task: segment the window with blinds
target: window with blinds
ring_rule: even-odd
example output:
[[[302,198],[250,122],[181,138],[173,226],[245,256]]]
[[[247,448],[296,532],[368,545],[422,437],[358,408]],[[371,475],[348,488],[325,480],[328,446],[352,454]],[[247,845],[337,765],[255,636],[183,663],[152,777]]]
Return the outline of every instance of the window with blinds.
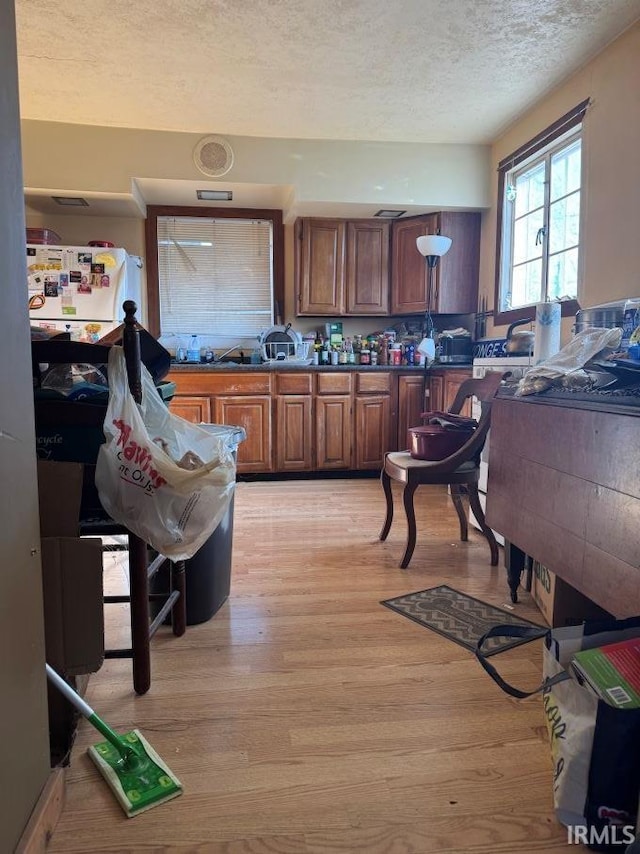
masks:
[[[273,268],[273,221],[260,219],[212,218],[200,216],[157,216],[158,284],[161,330],[163,335],[193,333],[221,339],[238,338],[256,338],[261,331],[273,324],[274,281]]]

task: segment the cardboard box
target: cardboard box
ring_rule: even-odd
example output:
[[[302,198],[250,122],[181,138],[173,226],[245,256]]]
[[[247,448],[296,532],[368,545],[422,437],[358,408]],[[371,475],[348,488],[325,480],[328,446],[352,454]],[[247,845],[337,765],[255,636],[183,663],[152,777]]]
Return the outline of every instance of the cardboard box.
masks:
[[[38,475],[46,655],[48,662],[63,675],[70,676],[97,671],[104,661],[104,623],[102,542],[100,538],[79,538],[79,519],[85,466],[77,463],[38,461]]]
[[[48,537],[41,539],[46,658],[53,668],[67,675],[77,675],[98,671],[104,660],[104,621],[102,565],[102,542],[100,538]]]
[[[535,560],[533,566],[532,597],[548,625],[554,627],[578,625],[586,620],[607,618],[611,615],[551,571]]]
[[[85,468],[81,463],[38,461],[38,477],[46,659],[73,687],[81,687],[77,675],[98,671],[104,659],[104,622],[102,568],[102,541],[98,538],[79,538],[79,523]],[[59,691],[48,683],[48,698],[50,759],[52,767],[68,764],[75,737],[79,715]]]

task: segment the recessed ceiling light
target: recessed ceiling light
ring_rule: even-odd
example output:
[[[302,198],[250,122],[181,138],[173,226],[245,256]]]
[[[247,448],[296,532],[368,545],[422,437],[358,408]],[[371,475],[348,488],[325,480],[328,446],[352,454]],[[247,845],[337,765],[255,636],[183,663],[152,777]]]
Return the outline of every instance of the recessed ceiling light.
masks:
[[[232,191],[212,190],[197,190],[197,197],[199,200],[212,201],[230,201],[233,199],[233,195]]]
[[[52,196],[53,201],[62,206],[89,206],[89,204],[84,198],[78,197],[70,197]]]
[[[379,211],[373,216],[383,218],[398,218],[405,214],[407,210],[400,210],[384,209]]]

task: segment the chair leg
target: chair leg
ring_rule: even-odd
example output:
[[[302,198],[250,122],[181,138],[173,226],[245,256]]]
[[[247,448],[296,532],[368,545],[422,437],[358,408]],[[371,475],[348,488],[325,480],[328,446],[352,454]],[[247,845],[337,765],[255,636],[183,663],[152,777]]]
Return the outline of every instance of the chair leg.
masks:
[[[139,694],[144,694],[149,690],[151,674],[150,667],[149,608],[149,588],[147,572],[147,544],[135,535],[129,533],[129,560],[131,625],[133,680],[134,690]]]
[[[476,483],[468,485],[470,505],[475,517],[479,524],[483,533],[489,544],[491,555],[491,566],[497,566],[499,557],[499,549],[492,530],[486,525],[485,516],[480,501]]]
[[[413,497],[418,484],[407,483],[403,492],[403,501],[407,520],[408,528],[407,544],[404,555],[400,564],[400,568],[406,568],[410,562],[416,543],[416,524]]]
[[[468,540],[468,519],[462,499],[462,493],[459,485],[451,483],[450,488],[452,501],[456,510],[459,519],[460,527],[460,539],[464,542]]]
[[[391,485],[391,479],[384,469],[381,472],[381,483],[386,500],[386,517],[383,526],[379,535],[379,539],[383,541],[386,540],[390,530],[393,518],[393,499]]]
[[[182,636],[186,630],[186,582],[185,561],[179,561],[175,562],[171,561],[171,590],[179,592],[180,596],[174,604],[171,614],[172,629],[175,636]]]

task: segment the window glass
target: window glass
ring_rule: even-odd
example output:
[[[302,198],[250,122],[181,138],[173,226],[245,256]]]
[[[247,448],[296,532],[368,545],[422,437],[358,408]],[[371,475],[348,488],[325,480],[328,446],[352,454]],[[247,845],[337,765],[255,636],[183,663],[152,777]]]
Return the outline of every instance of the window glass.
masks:
[[[500,284],[500,309],[504,311],[525,307],[543,300],[559,297],[576,298],[578,285],[578,258],[580,233],[581,132],[573,129],[517,167],[505,173],[503,206],[502,257]]]

